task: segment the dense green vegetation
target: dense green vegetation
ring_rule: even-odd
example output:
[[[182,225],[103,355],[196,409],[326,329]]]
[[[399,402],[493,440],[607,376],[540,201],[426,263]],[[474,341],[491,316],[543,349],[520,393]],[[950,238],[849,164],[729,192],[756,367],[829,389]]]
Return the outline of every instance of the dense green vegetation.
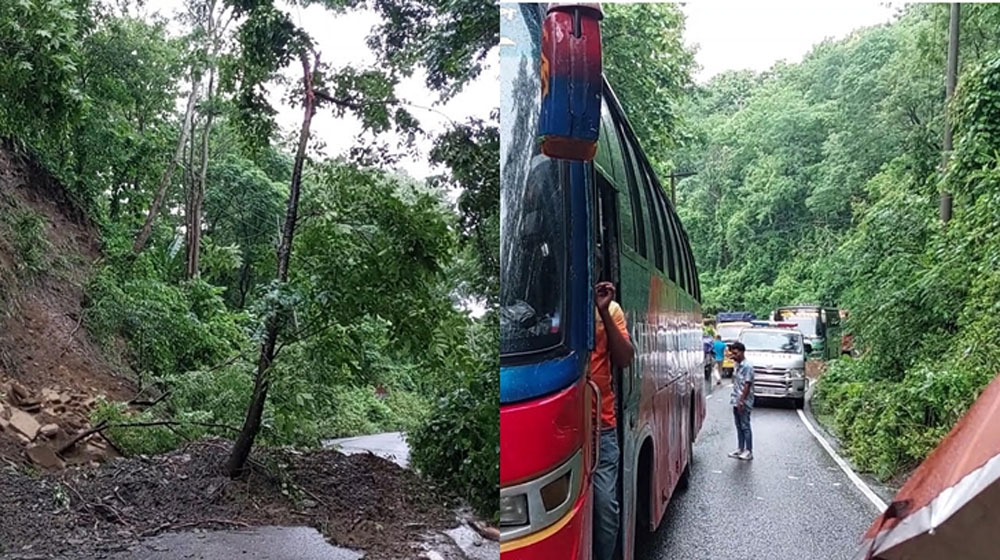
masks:
[[[955,422],[995,373],[1000,351],[993,338],[1000,329],[1000,212],[1000,37],[994,32],[1000,22],[1000,8],[994,5],[962,6],[958,92],[948,108],[944,100],[948,13],[946,4],[910,5],[890,24],[859,30],[843,40],[819,43],[799,64],[778,63],[766,73],[728,72],[701,86],[673,92],[665,106],[680,105],[673,128],[638,132],[661,170],[685,169],[700,173],[678,184],[678,210],[690,235],[700,271],[706,312],[744,308],[762,314],[779,305],[814,301],[850,310],[847,329],[855,334],[860,357],[836,360],[818,387],[817,408],[831,423],[860,467],[888,478],[917,464]],[[620,95],[634,122],[646,122],[649,95],[666,86],[627,79],[633,59],[643,59],[634,46],[609,35],[608,47],[630,49],[609,57],[609,76],[622,75]],[[648,27],[676,25],[676,16],[650,7],[609,8],[609,28],[620,10]],[[943,125],[946,111],[956,125],[952,162],[941,170]],[[945,226],[938,219],[939,190],[955,192],[954,218]],[[688,54],[652,59],[667,76],[686,66]],[[676,147],[664,154],[658,147],[666,135]],[[679,73],[676,84],[686,88],[686,72]],[[675,54],[683,48],[675,41],[668,49]],[[678,36],[675,28],[660,37]]]
[[[141,386],[165,398],[138,416],[119,403],[102,404],[93,420],[175,420],[178,426],[109,431],[120,447],[132,453],[162,451],[209,432],[233,438],[231,426],[271,444],[317,445],[325,438],[401,429],[411,433],[415,466],[464,493],[485,514],[494,515],[498,477],[498,436],[495,295],[498,288],[498,145],[496,117],[453,124],[428,155],[440,174],[423,182],[392,172],[393,164],[423,131],[410,105],[395,92],[401,80],[422,68],[428,88],[447,101],[478,75],[498,35],[496,8],[489,0],[395,2],[230,0],[184,0],[175,21],[140,17],[142,2],[86,0],[24,0],[0,3],[0,133],[14,149],[33,154],[55,177],[101,231],[104,258],[88,289],[84,325],[112,354],[121,352]],[[332,67],[322,62],[316,43],[285,10],[319,4],[337,14],[359,9],[373,10],[381,17],[368,42],[378,62],[372,67]],[[310,145],[308,120],[354,116],[363,123],[367,137],[342,157],[330,157]],[[278,99],[299,114],[309,106],[302,133],[277,129]],[[33,266],[44,246],[24,244],[23,266]],[[485,317],[473,318],[461,304],[472,300],[486,304]],[[250,402],[258,397],[263,404],[257,434]],[[30,215],[12,227],[32,239]],[[404,140],[399,147],[383,139],[386,132]],[[446,196],[454,188],[462,189],[456,206]]]

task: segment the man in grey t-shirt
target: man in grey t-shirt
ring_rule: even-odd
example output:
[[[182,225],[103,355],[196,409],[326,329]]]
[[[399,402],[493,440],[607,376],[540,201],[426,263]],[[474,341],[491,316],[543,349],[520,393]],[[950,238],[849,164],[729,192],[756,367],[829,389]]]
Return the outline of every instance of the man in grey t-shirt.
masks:
[[[735,363],[730,403],[733,407],[734,417],[737,430],[739,449],[730,453],[729,457],[745,460],[753,460],[752,445],[752,435],[750,418],[754,400],[753,390],[754,376],[753,367],[745,358],[745,346],[739,342],[735,342],[729,345],[729,350],[731,357]]]

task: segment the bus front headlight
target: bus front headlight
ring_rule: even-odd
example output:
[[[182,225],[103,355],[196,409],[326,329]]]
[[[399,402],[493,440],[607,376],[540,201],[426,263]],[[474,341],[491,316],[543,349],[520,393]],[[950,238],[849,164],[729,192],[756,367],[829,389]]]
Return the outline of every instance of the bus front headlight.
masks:
[[[547,528],[569,513],[584,490],[583,485],[584,474],[583,449],[578,449],[573,456],[552,470],[534,479],[500,489],[500,543],[512,541]]]
[[[504,496],[500,498],[500,525],[509,527],[514,526],[520,526],[528,524],[528,515],[527,498],[525,494],[510,496]]]

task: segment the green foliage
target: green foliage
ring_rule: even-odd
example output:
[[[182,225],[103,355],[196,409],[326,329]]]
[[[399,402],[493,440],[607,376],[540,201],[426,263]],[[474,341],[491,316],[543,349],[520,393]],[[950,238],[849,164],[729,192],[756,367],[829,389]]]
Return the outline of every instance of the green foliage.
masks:
[[[668,150],[681,144],[687,130],[682,124],[681,104],[691,85],[691,72],[695,69],[694,52],[685,46],[683,41],[684,17],[679,5],[666,3],[643,4],[609,4],[605,6],[605,17],[602,23],[603,61],[605,72],[628,114],[643,116],[629,119],[642,147],[658,172],[662,175],[671,168]]]
[[[80,109],[82,97],[75,80],[79,51],[76,3],[66,0],[21,0],[0,3],[0,51],[4,52],[0,60],[0,136],[16,134],[27,140],[37,140],[46,133],[64,138],[66,126]]]
[[[118,448],[129,455],[162,453],[171,450],[184,441],[181,430],[173,431],[165,426],[134,426],[130,427],[109,428],[103,432]],[[90,422],[95,426],[103,422],[113,425],[147,423],[157,421],[152,413],[127,414],[125,404],[105,401],[100,399],[91,414]]]
[[[478,270],[472,291],[485,295],[488,304],[495,306],[499,296],[499,218],[500,214],[499,171],[497,164],[499,160],[499,129],[495,122],[499,115],[494,112],[493,124],[475,120],[455,126],[436,140],[435,147],[431,154],[431,162],[444,164],[451,173],[436,178],[436,182],[444,186],[463,189],[459,199],[459,208],[461,212],[461,242],[474,252]]]
[[[129,343],[132,364],[138,371],[157,376],[191,370],[221,362],[248,342],[240,325],[242,316],[229,312],[221,298],[222,290],[197,279],[181,286],[164,281],[149,264],[150,259],[143,256],[130,272],[123,272],[120,267],[109,266],[100,271],[90,283],[84,322],[98,340],[109,346],[119,336]]]
[[[174,415],[181,419],[239,427],[249,402],[253,385],[253,365],[245,360],[219,367],[188,371],[161,376],[160,380],[164,388],[171,391],[170,404]],[[219,435],[230,437],[234,434],[220,431]]]
[[[477,349],[481,360],[480,367],[453,380],[443,388],[442,395],[433,408],[428,422],[408,433],[413,465],[422,472],[460,490],[481,516],[496,520],[499,515],[497,497],[499,490],[499,407],[498,399],[484,399],[482,395],[499,395],[498,333],[499,327],[494,323],[488,327],[493,333],[484,333]]]
[[[84,111],[73,130],[70,157],[67,161],[67,183],[92,207],[107,211],[111,220],[139,228],[139,213],[147,208],[152,196],[150,192],[160,177],[166,158],[179,132],[178,122],[170,118],[175,109],[179,75],[183,74],[184,45],[181,41],[167,38],[166,23],[154,24],[130,18],[113,18],[83,40],[79,84],[85,97]]]
[[[240,137],[252,152],[258,152],[268,146],[275,133],[276,125],[274,118],[277,112],[267,99],[266,83],[278,72],[295,60],[304,49],[308,49],[310,41],[307,35],[293,23],[289,15],[266,2],[241,3],[231,2],[237,9],[237,14],[247,15],[237,32],[240,48],[237,54],[225,57],[222,64],[221,83],[222,90],[233,94],[236,108],[235,121]]]
[[[4,213],[0,218],[5,226],[1,236],[8,239],[16,257],[15,266],[18,272],[29,277],[36,275],[46,269],[50,259],[51,251],[51,244],[45,234],[46,221],[43,216],[29,209],[15,209]]]
[[[420,351],[443,316],[451,310],[451,303],[438,292],[440,275],[454,248],[454,236],[449,229],[446,211],[438,196],[406,187],[380,173],[331,162],[317,167],[309,180],[315,187],[303,210],[310,217],[299,230],[293,262],[291,283],[310,304],[295,310],[305,329],[317,329],[324,325],[347,325],[358,318],[368,316],[384,319],[392,326],[395,340],[401,350]]]
[[[331,410],[335,413],[323,422],[324,432],[336,437],[379,432],[381,427],[391,417],[391,411],[386,404],[380,401],[369,387],[340,388],[331,395]]]
[[[898,382],[884,380],[862,359],[836,362],[820,383],[814,402],[819,412],[833,417],[833,428],[842,438],[856,465],[885,479],[913,468],[931,451],[961,416],[983,387],[992,377],[991,370],[964,367],[960,364],[936,365],[930,362],[910,369],[904,379]]]
[[[369,38],[369,44],[378,55],[389,63],[395,71],[409,75],[420,65],[427,70],[426,85],[433,90],[441,91],[442,97],[447,98],[460,91],[463,85],[480,74],[488,52],[499,43],[498,4],[495,0],[423,0],[406,2],[395,0],[372,2],[374,9],[380,13],[384,21]]]

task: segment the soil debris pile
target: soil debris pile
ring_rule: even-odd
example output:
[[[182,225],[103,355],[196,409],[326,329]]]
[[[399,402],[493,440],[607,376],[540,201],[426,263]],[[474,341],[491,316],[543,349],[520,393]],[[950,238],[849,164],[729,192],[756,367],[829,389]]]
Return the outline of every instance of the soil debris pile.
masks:
[[[36,466],[46,469],[59,469],[66,465],[93,464],[117,454],[99,434],[94,434],[79,441],[74,445],[69,445],[89,428],[88,416],[97,400],[83,393],[74,393],[47,388],[36,394],[17,382],[0,383],[0,394],[6,395],[5,399],[0,399],[0,438],[6,438],[6,447],[0,447],[7,459],[23,463],[25,458]],[[22,452],[17,454],[18,443]]]
[[[333,450],[303,452],[261,449],[254,457],[254,470],[245,480],[233,481],[224,475],[221,468],[229,452],[229,442],[213,439],[192,443],[172,453],[152,457],[118,458],[97,468],[71,469],[45,474],[36,480],[11,468],[0,470],[0,541],[7,548],[0,551],[81,558],[133,547],[140,538],[168,531],[196,528],[230,528],[257,525],[305,525],[317,528],[335,545],[365,550],[367,559],[418,558],[422,552],[410,546],[428,532],[445,530],[458,524],[452,509],[456,503],[449,493],[420,479],[416,474],[371,454],[345,455]]]

